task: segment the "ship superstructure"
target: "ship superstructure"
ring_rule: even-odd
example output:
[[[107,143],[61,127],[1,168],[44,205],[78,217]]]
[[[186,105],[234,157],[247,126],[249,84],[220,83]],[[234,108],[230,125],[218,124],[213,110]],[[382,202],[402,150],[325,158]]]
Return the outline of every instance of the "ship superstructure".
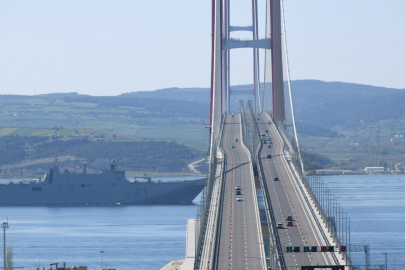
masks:
[[[56,159],[54,164],[44,178],[44,180],[39,182],[33,181],[21,182],[17,184],[0,184],[0,205],[7,205],[57,204],[183,204],[192,203],[193,199],[201,192],[205,185],[205,179],[166,182],[164,181],[152,181],[150,178],[146,181],[130,181],[126,179],[125,170],[117,170],[115,160],[110,165],[110,170],[105,170],[99,174],[88,174],[85,162],[83,173],[73,173],[65,169],[61,174],[60,170]]]

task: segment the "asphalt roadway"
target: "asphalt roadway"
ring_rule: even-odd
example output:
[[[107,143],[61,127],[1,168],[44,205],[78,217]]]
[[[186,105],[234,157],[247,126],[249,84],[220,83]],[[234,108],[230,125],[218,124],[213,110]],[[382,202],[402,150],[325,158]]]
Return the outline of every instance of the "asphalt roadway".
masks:
[[[312,221],[309,213],[305,207],[304,202],[295,187],[293,181],[287,172],[288,168],[287,169],[282,161],[283,150],[280,138],[276,135],[278,132],[274,125],[269,123],[269,119],[257,115],[256,119],[261,134],[268,134],[271,138],[271,148],[268,148],[268,143],[263,145],[263,149],[261,153],[261,158],[265,177],[275,217],[276,223],[283,223],[284,228],[278,230],[280,240],[282,246],[301,246],[301,252],[297,253],[284,253],[286,265],[287,266],[332,265],[326,253],[317,252],[303,253],[303,246],[322,246],[322,243],[317,233],[316,228]],[[293,216],[293,226],[286,226],[286,222],[287,216]],[[279,182],[273,179],[278,176]],[[268,155],[272,155],[272,158],[267,158]]]
[[[247,153],[242,147],[241,134],[240,115],[228,116],[222,140],[224,150],[227,156],[227,161],[225,169],[226,173],[224,179],[225,182],[222,218],[220,222],[220,237],[217,269],[264,269],[261,249],[262,237],[258,226],[257,205],[255,195],[254,179],[252,173],[252,166]],[[241,189],[241,195],[236,195],[235,185],[240,185]],[[236,201],[239,196],[243,199],[240,201]],[[233,144],[236,148],[231,148]]]

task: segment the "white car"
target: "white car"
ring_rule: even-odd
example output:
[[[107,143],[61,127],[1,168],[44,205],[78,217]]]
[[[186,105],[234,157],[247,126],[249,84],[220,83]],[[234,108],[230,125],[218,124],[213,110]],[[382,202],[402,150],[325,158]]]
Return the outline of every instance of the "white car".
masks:
[[[242,197],[237,197],[237,201],[242,201]]]
[[[235,188],[235,190],[240,190],[241,189],[240,185],[236,185]]]
[[[283,225],[283,223],[277,223],[277,228],[284,228]]]

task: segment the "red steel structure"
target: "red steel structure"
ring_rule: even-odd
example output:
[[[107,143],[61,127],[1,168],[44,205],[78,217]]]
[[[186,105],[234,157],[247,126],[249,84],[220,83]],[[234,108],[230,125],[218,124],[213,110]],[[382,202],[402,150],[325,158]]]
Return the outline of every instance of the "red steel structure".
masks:
[[[215,135],[218,125],[224,112],[230,113],[230,100],[231,96],[230,83],[230,49],[241,48],[253,48],[253,92],[252,90],[254,109],[256,113],[261,111],[260,104],[259,48],[271,49],[271,63],[265,63],[271,67],[272,89],[272,113],[274,121],[285,121],[285,111],[284,88],[282,56],[281,13],[280,0],[267,0],[267,7],[266,14],[270,20],[270,38],[262,40],[258,39],[258,19],[257,0],[252,0],[252,25],[243,27],[230,25],[230,4],[231,0],[212,0],[212,43],[211,66],[211,93],[210,116],[210,142]],[[236,39],[232,39],[230,33],[233,31],[252,31],[252,40],[248,41],[241,41]]]
[[[282,49],[281,26],[281,13],[280,0],[270,0],[271,27],[271,52],[272,82],[272,97],[273,119],[276,121],[285,121],[285,111],[284,88],[283,72],[282,57]]]

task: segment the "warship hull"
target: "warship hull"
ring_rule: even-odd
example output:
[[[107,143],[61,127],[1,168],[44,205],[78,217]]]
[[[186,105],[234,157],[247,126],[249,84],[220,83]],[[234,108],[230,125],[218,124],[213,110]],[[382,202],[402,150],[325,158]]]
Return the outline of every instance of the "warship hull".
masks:
[[[202,179],[187,181],[181,181],[165,182],[159,181],[131,182],[125,178],[125,172],[115,170],[115,166],[110,170],[105,171],[101,174],[87,174],[86,172],[78,174],[68,172],[60,173],[57,165],[54,165],[44,179],[44,181],[33,183],[5,184],[0,184],[0,205],[33,205],[56,204],[190,204],[205,186],[206,178]]]

